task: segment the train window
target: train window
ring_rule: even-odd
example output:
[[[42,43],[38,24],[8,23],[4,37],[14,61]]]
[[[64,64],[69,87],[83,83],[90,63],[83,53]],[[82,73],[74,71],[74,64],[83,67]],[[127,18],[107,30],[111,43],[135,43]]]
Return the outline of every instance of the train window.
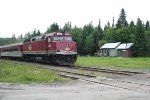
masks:
[[[54,42],[55,41],[59,41],[63,40],[63,37],[53,37]]]
[[[24,42],[30,42],[30,39],[25,39]]]
[[[48,42],[51,42],[51,38],[48,38]]]
[[[36,41],[36,38],[33,38],[32,41]]]
[[[71,41],[72,41],[72,38],[70,37],[64,37],[64,40]]]

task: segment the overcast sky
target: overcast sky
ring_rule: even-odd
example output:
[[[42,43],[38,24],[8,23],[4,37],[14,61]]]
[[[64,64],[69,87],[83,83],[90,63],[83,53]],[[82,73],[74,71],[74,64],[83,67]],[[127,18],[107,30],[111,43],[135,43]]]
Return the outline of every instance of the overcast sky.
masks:
[[[139,16],[145,23],[148,19],[150,22],[150,1],[148,0],[0,0],[0,37],[12,37],[13,32],[17,36],[21,34],[25,35],[24,34],[30,31],[33,31],[35,28],[40,30],[41,32],[45,32],[48,26],[49,27],[53,22],[57,22],[62,28],[65,23],[66,22],[70,21],[72,22],[72,26],[77,25],[78,27],[82,27],[83,25],[88,24],[92,19],[92,21],[95,26],[99,23],[98,22],[99,18],[101,21],[101,25],[104,26],[109,20],[111,24],[112,23],[113,15],[114,17],[116,22],[119,16],[122,7],[126,11],[128,23],[129,22],[133,19],[136,23],[136,20]]]

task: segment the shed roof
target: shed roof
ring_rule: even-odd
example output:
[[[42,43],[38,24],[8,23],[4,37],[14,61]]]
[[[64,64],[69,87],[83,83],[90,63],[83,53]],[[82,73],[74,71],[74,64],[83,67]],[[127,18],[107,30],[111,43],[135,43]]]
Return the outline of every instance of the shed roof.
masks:
[[[132,43],[124,43],[120,45],[115,49],[128,49],[134,44]]]
[[[110,49],[113,49],[117,47],[121,42],[116,42],[118,43],[107,43],[103,45],[100,49],[108,49],[106,48]]]

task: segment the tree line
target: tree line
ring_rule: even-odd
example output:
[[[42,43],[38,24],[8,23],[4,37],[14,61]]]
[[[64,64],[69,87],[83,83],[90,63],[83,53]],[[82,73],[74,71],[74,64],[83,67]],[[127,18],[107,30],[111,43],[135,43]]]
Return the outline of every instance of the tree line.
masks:
[[[101,27],[101,24],[100,19],[97,25],[98,26],[94,26],[92,22],[83,26],[84,27],[78,27],[76,26],[72,27],[71,22],[67,22],[61,29],[58,24],[59,23],[54,23],[50,25],[44,33],[41,33],[40,30],[38,30],[34,29],[32,32],[28,32],[24,37],[22,37],[22,34],[19,39],[16,39],[14,35],[13,34],[12,38],[0,38],[0,45],[4,45],[10,43],[15,43],[23,40],[23,38],[31,38],[31,37],[38,36],[43,34],[47,34],[55,31],[59,31],[70,32],[72,35],[73,40],[77,42],[78,52],[79,55],[94,55],[94,53],[96,53],[102,45],[109,42],[110,43],[116,42],[129,43],[134,43],[133,50],[134,56],[138,57],[145,56],[150,56],[150,24],[147,20],[145,24],[140,18],[137,18],[137,20],[135,23],[132,19],[131,23],[126,20],[126,14],[124,9],[122,8],[116,23],[115,25],[114,21],[114,17],[111,25],[109,21],[108,21],[104,28]]]

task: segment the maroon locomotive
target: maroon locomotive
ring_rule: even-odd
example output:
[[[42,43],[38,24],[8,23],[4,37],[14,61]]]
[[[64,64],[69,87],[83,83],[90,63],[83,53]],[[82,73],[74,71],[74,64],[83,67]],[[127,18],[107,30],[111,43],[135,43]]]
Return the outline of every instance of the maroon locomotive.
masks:
[[[54,63],[62,65],[71,65],[75,63],[77,58],[77,49],[76,42],[72,41],[71,35],[69,33],[65,32],[65,33],[58,32],[54,32],[52,33],[36,37],[34,37],[30,39],[25,39],[23,43],[19,43],[10,45],[4,46],[1,47],[1,57],[6,57],[21,58],[25,60],[34,61],[38,61],[38,60],[46,62]]]

